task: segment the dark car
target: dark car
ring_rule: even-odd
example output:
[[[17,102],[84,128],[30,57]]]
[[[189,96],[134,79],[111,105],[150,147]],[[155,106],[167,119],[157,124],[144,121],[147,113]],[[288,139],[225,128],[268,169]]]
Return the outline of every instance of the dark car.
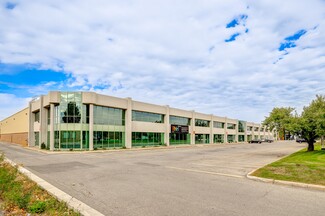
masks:
[[[252,139],[254,140],[250,140],[249,143],[257,143],[261,144],[263,142],[259,139]]]
[[[275,142],[273,141],[275,140],[269,138],[265,139],[265,142],[272,143],[270,142]]]
[[[296,142],[300,143],[305,142],[307,141],[303,138],[296,138]]]

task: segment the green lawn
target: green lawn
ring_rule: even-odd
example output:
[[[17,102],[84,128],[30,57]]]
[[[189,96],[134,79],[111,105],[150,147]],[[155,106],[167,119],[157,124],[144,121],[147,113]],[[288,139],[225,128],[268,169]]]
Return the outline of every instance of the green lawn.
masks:
[[[253,173],[254,176],[273,179],[280,180],[299,182],[312,184],[325,185],[325,151],[321,149],[321,145],[317,144],[314,152],[308,152],[304,149],[295,153],[294,153],[287,157],[275,162],[268,165],[260,169]]]
[[[27,214],[36,215],[59,215],[76,216],[81,214],[70,209],[64,202],[59,201],[37,185],[37,184],[29,179],[24,175],[18,172],[17,168],[13,167],[9,164],[3,161],[3,155],[0,155],[0,199],[1,203],[0,208],[3,211],[4,215],[29,215]]]

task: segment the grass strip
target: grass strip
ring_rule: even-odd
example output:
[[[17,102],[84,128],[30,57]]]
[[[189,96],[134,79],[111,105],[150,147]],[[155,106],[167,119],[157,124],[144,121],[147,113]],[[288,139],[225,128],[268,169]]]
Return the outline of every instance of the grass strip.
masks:
[[[1,208],[5,216],[6,215],[72,215],[70,216],[80,215],[80,214],[71,209],[69,209],[66,203],[59,201],[24,175],[18,172],[17,168],[12,166],[4,161],[3,153],[0,157],[0,188]]]
[[[303,149],[286,157],[268,165],[255,171],[252,175],[265,178],[280,180],[298,182],[312,184],[321,185],[325,186],[325,151],[321,149],[320,144],[315,144],[315,151],[311,152],[307,152],[306,149]]]

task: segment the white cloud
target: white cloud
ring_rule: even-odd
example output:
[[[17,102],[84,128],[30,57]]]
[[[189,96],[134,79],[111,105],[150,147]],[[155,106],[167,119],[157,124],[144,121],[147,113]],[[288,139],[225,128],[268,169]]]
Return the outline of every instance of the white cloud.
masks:
[[[29,98],[19,98],[12,94],[6,94],[0,93],[0,99],[1,103],[0,110],[0,121],[6,118],[23,109],[27,107],[28,107],[28,101],[32,100]]]
[[[237,0],[227,1],[173,1],[169,0],[159,1],[140,0],[118,1],[97,0],[93,1],[80,0],[68,1],[59,0],[54,1],[36,0],[32,1],[16,1],[18,6],[8,11],[4,6],[7,1],[0,1],[0,62],[5,63],[24,64],[22,63],[40,64],[43,69],[62,70],[71,74],[74,79],[68,81],[67,85],[71,87],[79,86],[84,90],[95,90],[97,85],[110,87],[97,92],[124,97],[130,96],[137,100],[161,104],[168,104],[172,106],[252,121],[261,121],[274,106],[294,106],[301,107],[306,104],[317,94],[325,92],[325,75],[324,71],[325,41],[324,19],[325,3],[321,0],[299,1],[289,0],[241,1]],[[297,47],[288,50],[289,54],[284,56],[278,49],[284,38],[293,34],[301,29],[306,29],[308,33],[296,41]],[[246,25],[229,29],[225,28],[228,23],[240,14],[247,14]],[[235,41],[226,44],[224,40],[237,32],[243,33],[247,27],[249,32],[238,36]]]

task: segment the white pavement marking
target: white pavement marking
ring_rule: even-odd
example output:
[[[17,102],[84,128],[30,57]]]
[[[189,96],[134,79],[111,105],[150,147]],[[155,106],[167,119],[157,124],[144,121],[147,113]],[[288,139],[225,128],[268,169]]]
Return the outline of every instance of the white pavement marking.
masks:
[[[103,214],[92,208],[86,204],[77,199],[73,197],[61,190],[52,185],[41,178],[37,176],[28,170],[18,165],[14,162],[7,158],[5,158],[5,162],[6,162],[17,168],[20,172],[28,177],[35,182],[41,187],[57,198],[57,199],[61,201],[66,202],[69,207],[77,211],[82,215],[87,216],[104,216]]]
[[[184,171],[192,172],[201,173],[215,175],[230,177],[239,178],[245,178],[245,176],[235,175],[231,174],[221,173],[206,171],[199,170],[189,169],[176,167],[166,166],[166,168],[174,169]]]

